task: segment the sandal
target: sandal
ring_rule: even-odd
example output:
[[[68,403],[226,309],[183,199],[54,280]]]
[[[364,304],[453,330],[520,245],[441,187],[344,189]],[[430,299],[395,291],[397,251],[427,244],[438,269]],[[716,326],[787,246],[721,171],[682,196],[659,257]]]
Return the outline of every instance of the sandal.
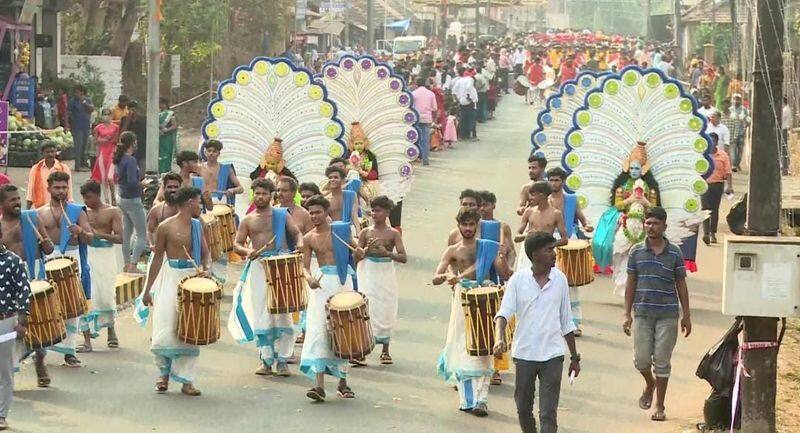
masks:
[[[311,399],[317,402],[324,402],[325,400],[325,392],[323,388],[319,387],[315,387],[308,390],[306,396]]]
[[[156,383],[156,392],[159,393],[163,393],[167,392],[168,388],[169,378],[167,377],[161,377]]]
[[[89,353],[93,351],[92,347],[89,345],[87,345],[84,343],[80,344],[76,347],[76,353]]]
[[[37,361],[35,364],[35,369],[37,377],[37,387],[44,388],[49,387],[51,380],[48,375],[46,367],[43,362],[40,365]]]
[[[296,339],[295,344],[303,344],[304,342],[305,336],[305,332],[302,332]]]
[[[117,338],[112,338],[114,339],[108,339],[107,346],[110,348],[119,348],[119,342]]]
[[[81,361],[74,355],[65,355],[64,358],[64,365],[69,367],[76,368],[81,366]]]
[[[649,394],[645,392],[640,397],[639,401],[639,405],[640,409],[645,410],[649,410],[652,405],[653,395],[654,394],[650,393]]]
[[[199,396],[202,394],[200,390],[196,388],[191,383],[187,383],[183,385],[181,389],[181,393],[188,396]]]
[[[390,365],[394,364],[392,358],[388,352],[385,352],[381,354],[380,359],[380,363],[383,365]]]
[[[665,421],[666,419],[665,411],[662,409],[656,409],[651,416],[651,420],[653,421],[662,422],[660,421]]]
[[[499,373],[500,372],[494,372],[490,380],[490,385],[501,385],[502,383],[502,378]]]
[[[355,398],[355,394],[354,393],[348,386],[344,386],[337,389],[337,395],[341,398],[347,399],[351,399]]]
[[[357,368],[360,367],[365,367],[368,365],[367,364],[363,358],[361,359],[350,359],[349,361],[350,365]]]

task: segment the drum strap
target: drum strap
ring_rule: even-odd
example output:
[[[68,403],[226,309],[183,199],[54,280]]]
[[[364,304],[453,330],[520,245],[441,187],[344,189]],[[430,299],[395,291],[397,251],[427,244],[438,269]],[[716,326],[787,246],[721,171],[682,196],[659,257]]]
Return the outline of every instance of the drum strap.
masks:
[[[59,245],[59,250],[62,255],[67,251],[69,245],[69,241],[72,236],[68,229],[68,224],[67,215],[70,221],[77,223],[82,212],[85,212],[85,207],[75,203],[67,203],[65,207],[65,213],[60,221],[61,229]],[[88,245],[79,241],[78,247],[79,251],[79,258],[81,273],[81,281],[86,298],[91,300],[91,269],[88,260]]]
[[[42,259],[42,253],[38,244],[38,238],[36,235],[36,226],[38,223],[38,213],[34,210],[24,210],[21,216],[22,238],[23,247],[28,269],[28,275],[32,278],[36,278],[41,280],[45,280],[45,272],[43,264],[40,266],[37,275],[36,268],[37,260]]]

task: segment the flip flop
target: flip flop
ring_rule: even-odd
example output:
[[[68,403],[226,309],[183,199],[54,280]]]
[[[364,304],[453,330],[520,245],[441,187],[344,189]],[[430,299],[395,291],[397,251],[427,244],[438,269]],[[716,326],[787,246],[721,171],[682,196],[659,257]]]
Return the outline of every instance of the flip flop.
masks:
[[[188,383],[183,385],[181,389],[181,393],[188,396],[199,396],[203,393],[198,389],[194,387],[191,383]]]
[[[366,367],[367,365],[367,363],[362,358],[361,360],[355,359],[350,359],[349,361],[350,365],[351,365],[356,368],[361,367]]]
[[[159,393],[163,393],[167,392],[168,388],[168,378],[160,378],[156,383],[156,392]]]
[[[79,344],[76,348],[76,353],[89,353],[93,351],[92,347],[84,344]]]
[[[499,373],[500,372],[495,372],[492,376],[490,380],[490,385],[501,385],[502,383],[502,378]]]
[[[324,402],[325,400],[325,392],[323,388],[317,387],[315,387],[308,390],[306,396],[316,402]]]
[[[651,416],[651,420],[654,421],[658,422],[665,421],[666,419],[665,411],[663,410],[655,410]]]
[[[119,343],[118,339],[114,338],[115,339],[109,339],[107,343],[107,346],[110,348],[119,348]]]
[[[353,391],[347,386],[343,387],[341,387],[337,389],[337,395],[341,398],[347,399],[351,399],[355,398],[355,395]]]
[[[647,394],[643,393],[640,397],[639,401],[639,405],[640,409],[644,410],[648,410],[651,408],[652,404],[653,395],[651,394]]]
[[[81,362],[78,358],[73,355],[65,355],[64,360],[64,365],[73,368],[77,368],[81,367]]]
[[[387,353],[382,353],[380,357],[380,363],[383,365],[392,365],[393,363],[392,357]]]
[[[44,388],[46,388],[50,386],[51,380],[48,376],[44,376],[42,377],[38,377],[37,380],[37,387]]]

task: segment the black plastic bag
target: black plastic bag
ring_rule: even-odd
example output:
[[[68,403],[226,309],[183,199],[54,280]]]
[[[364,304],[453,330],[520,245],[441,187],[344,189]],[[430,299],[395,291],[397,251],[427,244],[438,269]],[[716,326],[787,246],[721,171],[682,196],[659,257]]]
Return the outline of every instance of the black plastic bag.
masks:
[[[723,394],[716,391],[712,391],[705,401],[703,410],[704,416],[704,426],[703,431],[712,430],[720,430],[725,431],[730,428],[731,424],[730,418],[731,414],[731,397]],[[739,429],[741,421],[741,398],[737,402],[736,420],[734,424],[734,428]]]
[[[746,192],[739,201],[732,206],[726,218],[730,231],[737,235],[741,235],[744,233],[747,214],[747,205],[748,195]]]
[[[730,392],[735,378],[735,363],[739,347],[738,336],[742,329],[741,319],[737,318],[735,322],[717,343],[709,349],[698,366],[696,373],[697,377],[706,380],[716,392],[726,396],[730,396]]]

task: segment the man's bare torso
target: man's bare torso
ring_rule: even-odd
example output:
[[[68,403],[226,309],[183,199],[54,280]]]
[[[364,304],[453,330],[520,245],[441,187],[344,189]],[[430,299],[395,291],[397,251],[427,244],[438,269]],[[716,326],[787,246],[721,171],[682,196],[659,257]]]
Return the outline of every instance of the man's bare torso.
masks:
[[[272,219],[273,221],[272,209],[271,208],[262,212],[256,210],[242,219],[239,230],[246,229],[248,237],[251,243],[251,249],[258,250],[265,246],[266,251],[274,248],[274,234],[272,228]]]
[[[20,218],[10,216],[5,214],[2,218],[2,224],[0,228],[2,231],[3,244],[10,250],[19,256],[23,258],[25,257],[22,242],[22,237],[21,222]]]
[[[165,253],[168,259],[190,259],[187,253],[192,254],[192,246],[191,223],[188,224],[176,215],[165,220],[158,229],[166,236]]]
[[[93,231],[103,234],[111,234],[113,231],[114,216],[120,211],[114,207],[106,205],[105,207],[96,210],[88,209],[87,211],[88,219]]]
[[[456,275],[458,275],[468,269],[475,264],[477,250],[475,242],[465,243],[460,241],[454,245],[450,246],[450,262],[449,264],[452,272]],[[466,278],[475,278],[475,274],[474,270],[465,275],[461,275]]]
[[[528,209],[527,227],[526,232],[530,233],[538,231],[545,232],[552,235],[558,226],[562,214],[556,209],[549,206],[545,210],[540,210],[538,206],[536,206]]]
[[[360,245],[361,247],[366,249],[366,255],[373,257],[388,257],[389,255],[395,248],[397,232],[396,230],[388,226],[380,229],[371,226],[366,228],[364,245]],[[385,251],[382,250],[381,246],[385,247]]]
[[[315,255],[319,266],[335,265],[335,260],[333,252],[332,237],[330,226],[323,229],[316,228],[308,232],[304,237],[304,242],[311,250]]]
[[[290,207],[287,207],[290,218],[298,228],[301,234],[305,234],[313,228],[311,223],[310,216],[307,210],[299,206],[294,205]]]

